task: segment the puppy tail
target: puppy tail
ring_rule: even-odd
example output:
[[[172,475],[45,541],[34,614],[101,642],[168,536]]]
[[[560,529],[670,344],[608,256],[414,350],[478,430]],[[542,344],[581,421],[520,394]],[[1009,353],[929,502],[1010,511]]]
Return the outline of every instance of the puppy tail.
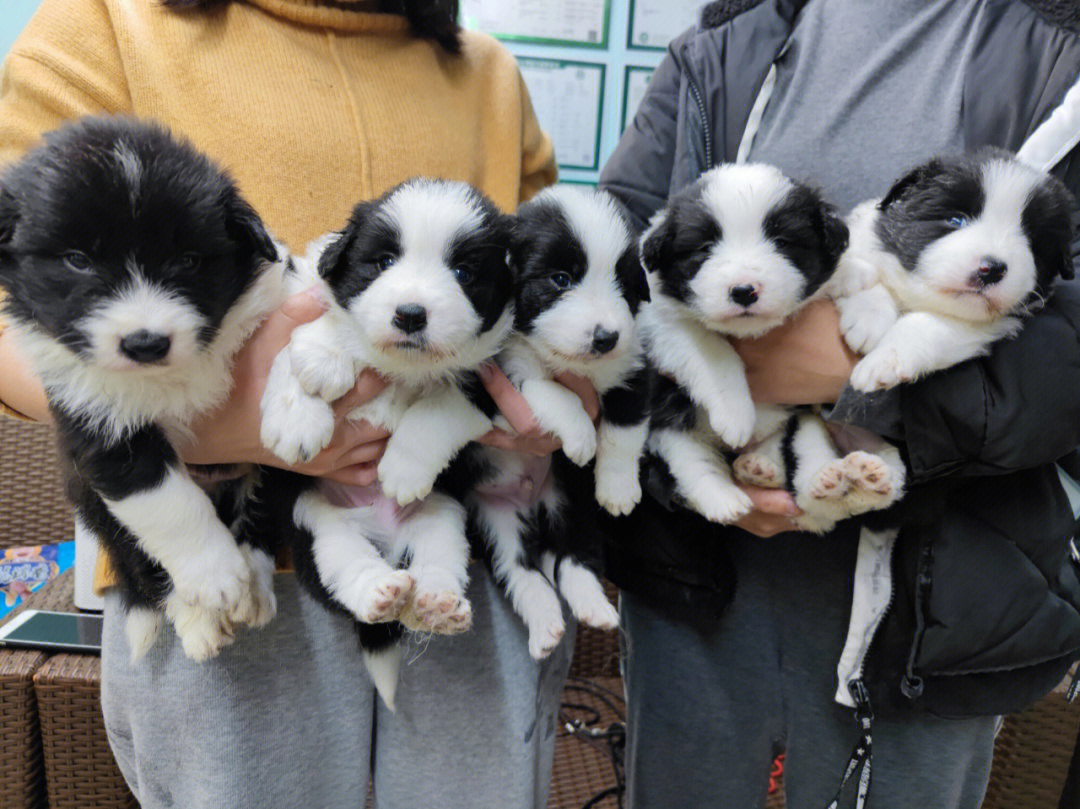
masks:
[[[395,701],[396,691],[404,650],[400,644],[395,643],[387,647],[373,651],[366,649],[362,650],[364,663],[374,683],[376,690],[386,705],[391,711],[395,711]]]
[[[134,607],[128,610],[125,626],[125,632],[130,653],[130,660],[133,665],[141,660],[154,645],[160,633],[163,621],[163,615],[161,611],[142,607]]]

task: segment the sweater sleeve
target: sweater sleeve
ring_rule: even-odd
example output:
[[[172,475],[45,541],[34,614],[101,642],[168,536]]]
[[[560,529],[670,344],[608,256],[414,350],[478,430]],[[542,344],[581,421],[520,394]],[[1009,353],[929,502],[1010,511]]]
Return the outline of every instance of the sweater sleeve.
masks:
[[[115,36],[107,10],[101,0],[45,0],[17,40],[0,70],[0,168],[14,161],[39,142],[42,134],[58,127],[66,121],[88,115],[130,111],[130,102]],[[0,402],[0,414],[19,417],[18,413]],[[0,318],[0,333],[5,325]]]
[[[520,192],[520,201],[524,202],[546,187],[554,184],[557,179],[557,169],[552,141],[541,129],[523,79],[519,76],[522,105],[522,172]]]

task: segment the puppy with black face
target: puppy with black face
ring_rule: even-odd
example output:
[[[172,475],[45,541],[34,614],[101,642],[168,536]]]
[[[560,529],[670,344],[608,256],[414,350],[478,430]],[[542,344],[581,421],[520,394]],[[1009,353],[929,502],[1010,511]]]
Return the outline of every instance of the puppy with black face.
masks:
[[[673,198],[653,220],[642,241],[642,261],[648,271],[653,300],[643,309],[642,326],[650,361],[658,370],[654,388],[649,451],[664,461],[675,481],[676,494],[692,509],[718,523],[733,522],[750,511],[752,502],[735,484],[723,453],[785,433],[791,414],[787,408],[765,407],[754,409],[742,363],[727,338],[761,335],[778,325],[822,290],[847,242],[847,228],[835,211],[813,189],[795,182],[770,165],[723,165],[711,170]],[[817,492],[815,502],[839,497],[843,488],[827,483],[844,479],[823,427],[802,433],[815,462],[800,465],[803,470],[791,483],[801,490]],[[785,473],[773,469],[774,485],[783,485]]]
[[[598,578],[600,550],[594,515],[597,503],[616,516],[629,513],[640,500],[639,465],[647,434],[648,376],[635,318],[649,292],[638,258],[635,234],[609,194],[561,186],[543,191],[518,209],[511,251],[516,274],[515,333],[497,361],[527,401],[540,427],[561,439],[563,451],[546,459],[485,446],[479,451],[486,471],[468,500],[483,549],[497,578],[529,629],[531,655],[540,660],[553,650],[566,630],[558,593],[563,595],[577,619],[593,627],[611,629],[617,625],[617,614],[607,599]],[[577,396],[552,378],[567,370],[590,380],[602,400],[599,421],[595,426]],[[580,470],[596,458],[591,472]]]
[[[238,543],[218,514],[233,519],[238,495],[250,481],[243,480],[207,492],[193,481],[174,448],[195,416],[222,403],[231,387],[230,367],[235,353],[261,320],[284,296],[284,264],[259,220],[230,180],[206,158],[159,127],[129,119],[99,118],[71,124],[46,136],[45,143],[7,171],[0,183],[0,283],[7,292],[5,311],[18,345],[42,380],[58,429],[69,490],[79,516],[100,538],[115,567],[129,612],[127,624],[132,657],[140,657],[156,639],[162,609],[173,622],[188,656],[203,660],[232,639],[232,622],[260,625],[273,615],[272,560],[265,550]]]
[[[1017,334],[1024,316],[1044,303],[1057,276],[1072,278],[1071,235],[1072,198],[1063,184],[1051,175],[1023,164],[1006,151],[988,148],[962,155],[935,158],[909,172],[880,200],[859,205],[849,219],[853,236],[834,283],[842,330],[851,348],[865,355],[852,373],[851,385],[862,392],[889,388],[988,352],[993,342]]]
[[[293,555],[301,577],[319,598],[359,620],[368,666],[385,701],[392,706],[398,659],[394,646],[402,624],[419,631],[449,634],[467,630],[471,623],[471,608],[465,594],[469,553],[462,496],[473,478],[469,444],[492,429],[493,404],[483,395],[474,371],[500,350],[513,324],[512,277],[507,261],[511,221],[470,185],[416,178],[356,207],[345,229],[315,242],[308,257],[298,262],[298,286],[322,283],[332,304],[323,316],[294,330],[290,343],[274,361],[262,402],[264,444],[286,461],[312,457],[329,443],[335,424],[330,404],[353,386],[362,368],[373,367],[391,383],[380,395],[349,415],[392,432],[378,469],[378,483],[367,488],[312,481],[301,489],[290,517],[297,527]]]

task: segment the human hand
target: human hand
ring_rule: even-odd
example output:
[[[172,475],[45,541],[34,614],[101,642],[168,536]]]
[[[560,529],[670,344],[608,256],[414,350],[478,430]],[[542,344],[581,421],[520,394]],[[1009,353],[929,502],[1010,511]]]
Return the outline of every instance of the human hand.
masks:
[[[260,403],[273,360],[287,344],[293,329],[320,316],[328,306],[315,287],[290,297],[264,321],[236,356],[233,369],[233,387],[227,400],[217,409],[200,417],[191,427],[195,439],[181,449],[184,462],[195,464],[254,463],[290,469],[303,474],[329,478],[349,485],[369,485],[376,480],[375,465],[385,449],[388,432],[363,423],[347,420],[346,416],[352,409],[371,399],[386,387],[386,381],[367,368],[362,372],[355,386],[333,405],[336,427],[330,444],[309,462],[288,466],[263,446],[260,438],[261,410]]]
[[[514,434],[498,428],[491,430],[478,441],[499,448],[540,456],[549,455],[561,447],[560,440],[542,431],[526,400],[499,368],[492,363],[486,363],[478,370],[481,382],[513,430]],[[600,404],[598,395],[590,382],[574,374],[564,373],[556,376],[555,380],[572,391],[581,399],[586,412],[595,423],[599,416]]]
[[[736,340],[732,343],[745,364],[748,383],[755,402],[767,404],[818,404],[835,402],[846,384],[859,357],[849,349],[840,332],[838,311],[830,300],[819,300],[809,304],[782,325],[758,338]]]
[[[781,533],[801,530],[792,519],[803,513],[789,492],[781,489],[772,489],[743,484],[737,484],[741,490],[749,496],[754,506],[753,510],[733,524],[760,538],[768,538]]]

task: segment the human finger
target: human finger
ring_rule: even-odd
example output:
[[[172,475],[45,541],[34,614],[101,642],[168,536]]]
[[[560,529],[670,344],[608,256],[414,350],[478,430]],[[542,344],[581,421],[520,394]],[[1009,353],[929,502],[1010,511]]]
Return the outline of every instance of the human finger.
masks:
[[[383,391],[390,382],[370,368],[363,368],[353,387],[333,403],[333,407],[336,417],[344,417],[349,411],[366,403]]]
[[[561,447],[561,442],[553,436],[547,434],[532,436],[513,435],[503,430],[497,428],[478,438],[478,442],[506,450],[542,456],[549,455]]]
[[[377,465],[373,463],[360,463],[331,471],[319,476],[340,483],[353,486],[368,486],[374,484],[377,480]]]
[[[482,383],[501,413],[516,433],[521,434],[537,433],[539,426],[526,400],[505,375],[502,370],[492,363],[485,363],[480,368],[478,373]]]

